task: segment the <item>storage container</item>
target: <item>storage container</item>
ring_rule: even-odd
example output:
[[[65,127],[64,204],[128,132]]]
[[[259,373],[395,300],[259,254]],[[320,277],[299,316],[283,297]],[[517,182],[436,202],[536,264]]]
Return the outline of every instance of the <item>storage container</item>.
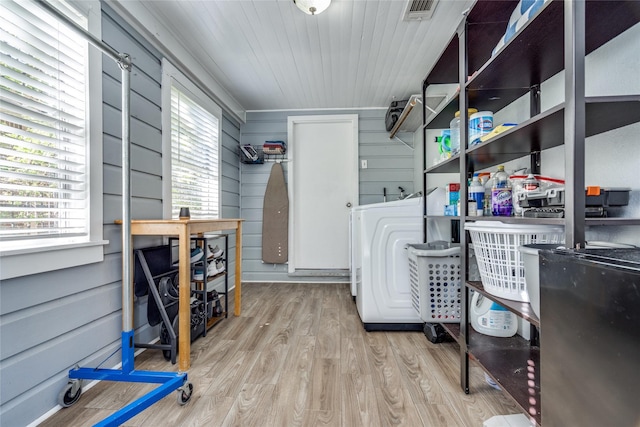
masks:
[[[490,133],[493,129],[493,112],[489,111],[480,111],[471,115],[469,119],[469,146],[478,145],[481,141],[481,137]]]
[[[465,229],[469,231],[477,262],[483,286],[488,293],[503,298],[523,302],[529,302],[529,297],[524,276],[524,266],[519,247],[526,244],[539,243],[551,243],[564,244],[564,227],[548,225],[508,224],[496,221],[479,221],[472,223],[465,223]]]
[[[460,260],[460,246],[450,247],[449,242],[434,242],[425,244],[407,244],[412,305],[423,321],[441,323],[455,323],[460,321],[460,289],[461,283]]]

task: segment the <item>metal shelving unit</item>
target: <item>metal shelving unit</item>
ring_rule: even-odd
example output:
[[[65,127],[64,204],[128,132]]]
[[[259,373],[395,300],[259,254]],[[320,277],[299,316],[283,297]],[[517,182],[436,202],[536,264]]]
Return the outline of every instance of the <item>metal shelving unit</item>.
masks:
[[[584,218],[584,138],[640,121],[640,94],[620,96],[586,97],[584,93],[584,57],[637,23],[640,15],[640,3],[621,1],[595,1],[581,2],[553,0],[545,4],[534,19],[528,21],[518,33],[492,57],[491,51],[503,34],[508,20],[518,1],[479,0],[466,15],[449,43],[423,81],[423,95],[431,85],[458,83],[462,89],[434,114],[423,109],[423,133],[425,144],[427,130],[447,128],[456,111],[466,111],[469,106],[483,110],[497,111],[523,96],[530,94],[530,119],[488,141],[467,149],[461,144],[461,153],[436,165],[428,165],[424,158],[424,189],[431,174],[458,173],[461,181],[460,200],[467,200],[466,180],[473,171],[484,169],[526,156],[532,156],[532,169],[537,173],[539,152],[564,145],[567,164],[565,172],[566,190],[565,218],[536,219],[532,218],[481,217],[483,221],[499,220],[503,222],[564,225],[566,245],[585,244],[585,226],[640,225],[640,218]],[[542,419],[540,403],[540,349],[533,334],[532,343],[520,337],[506,339],[486,336],[473,331],[468,324],[468,304],[470,291],[480,292],[538,328],[541,322],[533,313],[529,304],[506,300],[487,293],[479,282],[466,281],[461,300],[462,310],[461,323],[441,325],[459,342],[461,355],[461,388],[469,394],[469,360],[474,359],[528,415],[540,424]],[[565,70],[565,102],[545,111],[540,111],[540,83]],[[428,216],[424,207],[425,229],[424,242],[428,241],[426,220],[446,218],[462,224],[479,218],[467,216],[466,204],[462,202],[460,215],[456,217]],[[467,141],[468,118],[463,113],[460,140]],[[467,248],[468,237],[461,229],[459,233],[461,246]],[[461,257],[461,269],[467,271],[468,255]]]
[[[197,246],[201,248],[206,255],[207,251],[207,247],[211,241],[220,240],[224,240],[224,251],[222,256],[225,266],[225,270],[214,275],[205,277],[201,280],[193,280],[195,288],[192,292],[204,304],[206,316],[197,334],[193,339],[201,335],[206,336],[208,330],[224,318],[228,318],[228,273],[227,269],[228,261],[228,234],[220,234],[214,236],[192,237],[191,240],[195,242]],[[214,310],[215,307],[210,306],[214,302],[209,300],[208,295],[213,291],[209,287],[221,278],[223,278],[224,284],[224,291],[217,291],[219,295],[224,295],[224,307],[223,312],[216,316]],[[192,264],[192,268],[202,268],[205,273],[208,269],[207,262],[215,262],[215,260],[207,260],[206,256],[203,259]],[[170,241],[178,239],[176,238],[170,238]]]

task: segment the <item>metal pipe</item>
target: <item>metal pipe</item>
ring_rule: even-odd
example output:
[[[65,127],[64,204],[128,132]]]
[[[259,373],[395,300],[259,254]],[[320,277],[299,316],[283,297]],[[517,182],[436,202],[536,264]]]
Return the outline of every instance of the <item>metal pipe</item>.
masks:
[[[118,52],[75,23],[46,1],[38,0],[38,4],[94,46],[117,62],[121,69],[122,81],[121,87],[122,97],[122,222],[122,248],[123,254],[122,258],[123,284],[123,331],[129,331],[133,329],[133,307],[132,274],[131,226],[130,209],[131,205],[130,194],[130,84],[131,59],[128,54]]]
[[[85,38],[93,45],[98,48],[117,62],[120,62],[121,56],[117,51],[112,48],[71,20],[54,7],[44,0],[38,0],[38,4],[44,9],[66,24],[69,27]]]
[[[564,3],[564,17],[565,31],[564,35],[565,57],[565,105],[564,118],[565,160],[565,176],[566,188],[574,191],[565,191],[565,245],[568,247],[585,246],[585,221],[584,217],[585,201],[585,145],[586,129],[585,92],[585,10],[586,6],[584,1],[571,1]]]
[[[133,330],[133,303],[132,280],[132,264],[131,259],[133,255],[131,247],[131,215],[130,152],[130,67],[129,55],[123,54],[123,62],[119,62],[121,69],[122,83],[121,87],[122,97],[122,222],[122,233],[123,289],[122,293],[123,297],[123,313],[122,317],[123,327],[123,331],[128,331]]]

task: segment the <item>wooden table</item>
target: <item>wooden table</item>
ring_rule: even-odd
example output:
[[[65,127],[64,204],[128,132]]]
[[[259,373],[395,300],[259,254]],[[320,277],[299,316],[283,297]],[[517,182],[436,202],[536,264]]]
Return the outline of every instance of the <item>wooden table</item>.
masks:
[[[241,270],[242,248],[242,219],[192,220],[131,220],[131,235],[179,236],[179,318],[178,341],[179,349],[178,368],[182,373],[190,368],[190,296],[191,292],[190,285],[190,238],[193,234],[203,238],[204,233],[231,230],[236,230],[235,271],[234,316],[241,316]]]

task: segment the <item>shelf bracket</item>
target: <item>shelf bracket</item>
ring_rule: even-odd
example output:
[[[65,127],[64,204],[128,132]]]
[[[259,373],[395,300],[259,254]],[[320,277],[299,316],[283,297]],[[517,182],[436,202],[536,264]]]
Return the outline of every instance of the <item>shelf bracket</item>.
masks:
[[[406,142],[401,139],[396,135],[394,135],[394,139],[398,140],[399,141],[409,148],[409,149],[414,150],[414,147],[410,145]]]
[[[397,121],[394,125],[390,132],[390,139],[394,137],[400,129],[402,125],[411,113],[411,112],[416,105],[418,103],[422,104],[422,100],[420,99],[420,95],[412,95],[407,104],[403,110]]]

